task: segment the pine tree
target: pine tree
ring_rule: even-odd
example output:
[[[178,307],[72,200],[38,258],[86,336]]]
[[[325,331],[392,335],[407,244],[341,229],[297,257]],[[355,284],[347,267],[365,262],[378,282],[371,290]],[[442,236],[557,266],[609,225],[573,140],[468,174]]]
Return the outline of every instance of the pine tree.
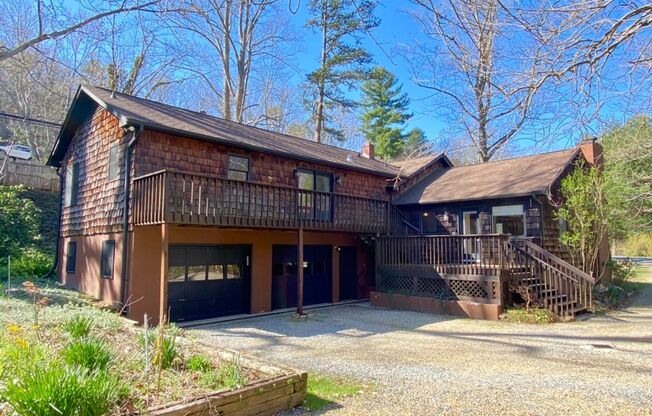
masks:
[[[410,101],[405,93],[402,93],[402,87],[394,75],[383,67],[377,67],[371,71],[369,80],[364,83],[362,88],[364,113],[361,118],[362,122],[362,130],[367,140],[375,146],[375,154],[382,159],[392,159],[402,154],[404,146],[405,138],[402,132],[404,124],[413,116],[407,110]]]
[[[371,56],[361,45],[362,35],[367,31],[379,25],[379,21],[374,15],[375,2],[370,0],[311,0],[309,6],[312,17],[306,25],[321,33],[321,55],[319,68],[308,74],[308,82],[314,88],[316,97],[313,115],[315,126],[315,138],[318,143],[327,135],[340,141],[344,139],[342,131],[329,124],[329,110],[337,106],[346,109],[354,108],[357,104],[345,94],[344,88],[353,89],[365,78],[366,66],[372,62]]]
[[[422,129],[417,127],[411,130],[405,135],[403,149],[403,157],[408,158],[415,157],[425,153],[428,151],[428,143],[426,138],[425,133]]]

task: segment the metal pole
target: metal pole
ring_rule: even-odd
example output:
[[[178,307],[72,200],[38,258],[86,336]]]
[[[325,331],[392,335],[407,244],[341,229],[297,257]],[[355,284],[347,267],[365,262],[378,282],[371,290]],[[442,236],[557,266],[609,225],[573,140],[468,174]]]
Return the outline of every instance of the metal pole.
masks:
[[[8,258],[8,273],[7,296],[10,297],[11,293],[11,255],[9,255]]]
[[[297,276],[298,279],[297,284],[297,313],[299,316],[303,315],[303,305],[304,271],[304,254],[303,233],[303,229],[301,226],[298,231],[298,253]]]

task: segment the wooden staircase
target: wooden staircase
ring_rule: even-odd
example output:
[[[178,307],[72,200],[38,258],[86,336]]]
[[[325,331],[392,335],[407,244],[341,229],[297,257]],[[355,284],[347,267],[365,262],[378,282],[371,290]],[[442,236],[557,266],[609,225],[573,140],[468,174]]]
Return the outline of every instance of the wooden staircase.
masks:
[[[507,243],[510,274],[510,287],[527,301],[540,305],[550,310],[563,320],[573,319],[577,314],[590,311],[592,307],[592,291],[595,281],[593,277],[531,242],[527,240],[511,240]]]

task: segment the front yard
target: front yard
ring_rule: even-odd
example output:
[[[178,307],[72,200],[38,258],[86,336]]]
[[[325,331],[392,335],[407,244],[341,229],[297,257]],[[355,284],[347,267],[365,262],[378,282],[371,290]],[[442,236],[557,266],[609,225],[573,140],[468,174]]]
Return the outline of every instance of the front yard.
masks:
[[[623,415],[652,415],[652,268],[641,279],[641,293],[628,307],[620,311],[606,313],[575,322],[540,325],[469,320],[455,317],[371,308],[365,305],[345,306],[313,311],[308,319],[295,320],[287,316],[272,316],[197,328],[197,335],[213,345],[234,348],[354,384],[371,386],[352,396],[336,400],[325,408],[328,414],[358,415],[437,414],[457,415],[470,414],[534,415],[549,414],[589,415],[596,414]]]
[[[100,309],[90,299],[73,291],[58,288],[47,282],[36,284],[25,282],[18,288],[0,297],[0,414],[9,413],[10,409],[21,415],[40,415],[53,414],[90,416],[94,415],[143,413],[155,407],[163,415],[168,404],[179,404],[213,394],[212,403],[228,404],[232,409],[240,410],[251,402],[261,406],[265,394],[279,385],[283,392],[273,391],[276,401],[283,395],[284,403],[275,405],[285,408],[305,395],[305,382],[300,376],[269,365],[253,365],[253,361],[197,343],[177,327],[151,328],[137,327],[114,312]],[[246,401],[249,389],[259,397]],[[233,401],[228,397],[230,390],[239,394]],[[295,391],[295,385],[301,387],[303,391]]]

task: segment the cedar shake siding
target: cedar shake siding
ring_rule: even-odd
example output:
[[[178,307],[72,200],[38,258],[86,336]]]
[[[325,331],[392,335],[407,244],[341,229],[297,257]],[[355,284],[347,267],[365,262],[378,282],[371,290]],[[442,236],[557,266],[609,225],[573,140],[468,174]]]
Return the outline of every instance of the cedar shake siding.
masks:
[[[61,236],[90,235],[120,231],[123,211],[123,163],[124,149],[127,139],[118,123],[118,119],[102,108],[98,108],[89,120],[84,121],[75,134],[63,160],[61,170],[64,176],[64,188],[62,194],[66,194],[68,167],[78,163],[78,185],[76,201],[68,207],[65,203],[65,198],[62,198],[61,225]],[[109,148],[119,144],[118,160],[119,174],[118,179],[109,180]]]
[[[304,161],[256,152],[164,133],[146,130],[137,143],[135,155],[135,168],[137,177],[163,169],[171,169],[190,173],[227,178],[228,156],[233,155],[247,157],[250,162],[249,182],[284,186],[297,188],[297,179],[295,173],[296,169],[304,169],[333,175],[333,192],[356,196],[377,199],[389,199],[385,189],[387,178]]]

